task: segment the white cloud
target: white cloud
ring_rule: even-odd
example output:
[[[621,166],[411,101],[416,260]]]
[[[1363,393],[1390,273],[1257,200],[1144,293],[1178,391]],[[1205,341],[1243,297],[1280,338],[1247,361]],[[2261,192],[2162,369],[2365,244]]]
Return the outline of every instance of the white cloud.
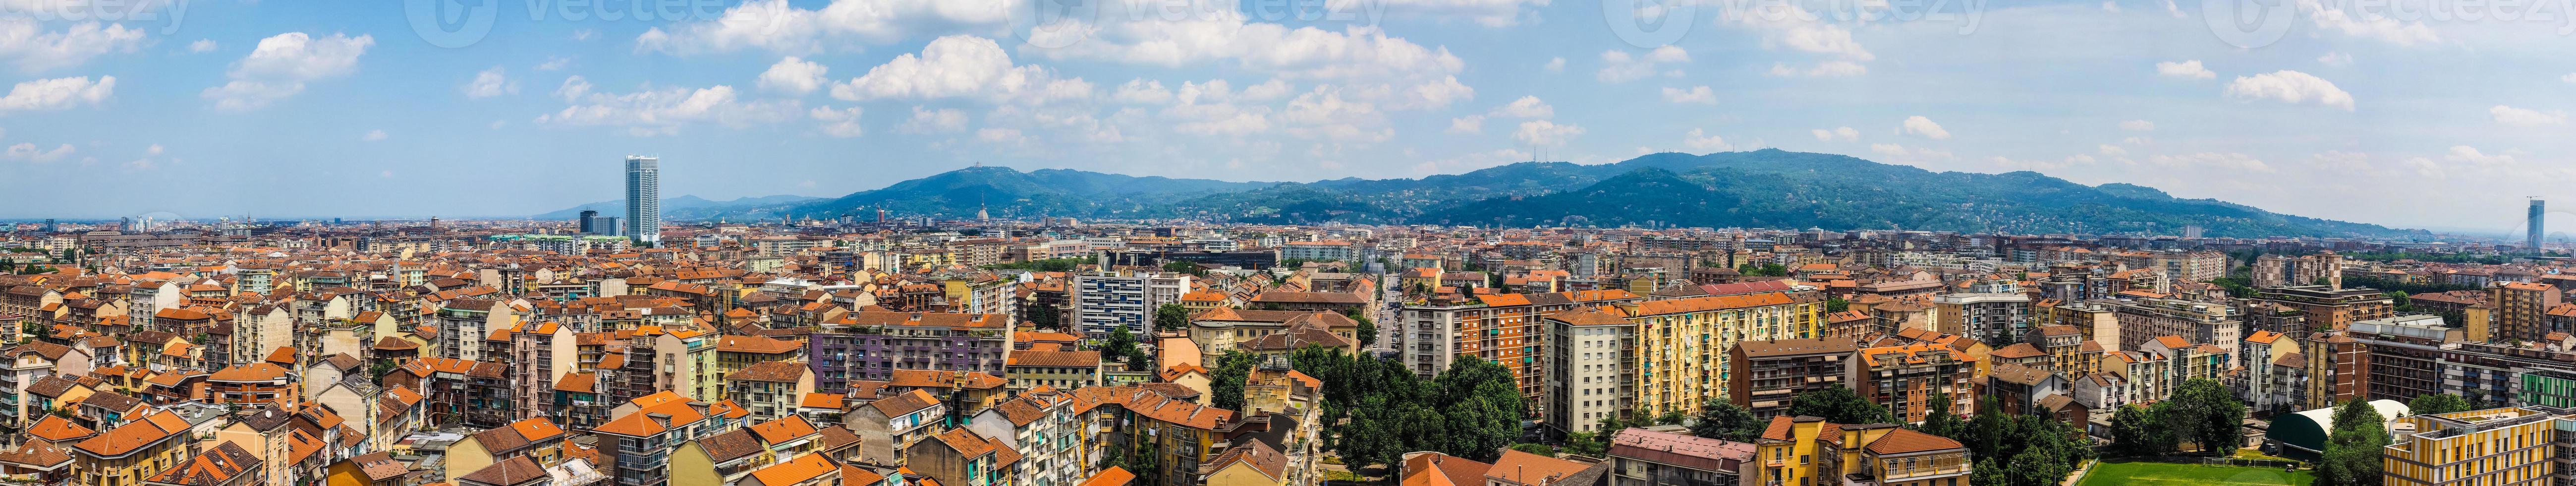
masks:
[[[1171,102],[1173,98],[1173,93],[1158,81],[1138,78],[1121,85],[1112,91],[1111,98],[1116,101],[1127,103],[1146,104],[1162,104]]]
[[[1169,3],[1145,1],[1115,1],[1102,4],[1102,14],[1088,24],[1057,30],[1080,39],[1039,38],[1029,42],[1034,45],[1065,45],[1061,48],[1023,50],[1056,59],[1094,59],[1177,68],[1206,62],[1228,61],[1228,67],[1298,79],[1326,79],[1405,86],[1439,82],[1464,70],[1464,62],[1444,48],[1427,48],[1374,27],[1352,26],[1337,32],[1314,27],[1290,27],[1275,23],[1253,22],[1231,2],[1193,4],[1188,15],[1165,15]]]
[[[2152,131],[2156,129],[2156,124],[2151,121],[2140,119],[2142,120],[2131,120],[2120,122],[2118,126],[2123,130],[2136,131]]]
[[[1538,7],[1549,6],[1550,0],[1325,0],[1324,13],[1357,13],[1382,9],[1402,12],[1407,15],[1439,19],[1464,18],[1486,27],[1505,27],[1518,24],[1523,4]]]
[[[952,31],[982,31],[1008,23],[1012,0],[833,0],[819,9],[797,8],[785,0],[750,0],[726,9],[718,18],[652,28],[635,39],[637,50],[683,54],[758,49],[787,54],[808,54],[834,50],[830,47],[885,43],[912,36]]]
[[[191,53],[202,53],[214,51],[218,48],[217,42],[210,39],[201,39],[191,43],[188,48]]]
[[[1802,76],[1813,77],[1834,77],[1855,76],[1867,73],[1867,67],[1857,63],[1846,61],[1825,61],[1803,70],[1798,69],[1785,63],[1777,63],[1765,74],[1780,77]]]
[[[301,32],[290,32],[262,39],[253,52],[240,61],[228,72],[229,83],[202,91],[201,97],[215,102],[215,108],[229,110],[246,110],[259,108],[301,92],[309,81],[346,75],[355,71],[358,59],[375,41],[368,35],[353,37],[335,33],[327,37],[315,38]]]
[[[2495,105],[2489,111],[2495,122],[2508,125],[2521,126],[2531,126],[2563,124],[2566,120],[2566,114],[2562,112],[2543,112],[2531,109],[2517,108],[2504,105]]]
[[[1902,121],[1902,127],[1903,133],[1935,140],[1945,140],[1951,137],[1950,133],[1944,128],[1926,117],[1917,115],[1910,117]]]
[[[88,77],[73,77],[35,80],[17,83],[4,97],[0,97],[0,114],[22,111],[44,111],[68,109],[85,104],[94,106],[112,97],[116,79],[112,76],[102,76],[94,82]]]
[[[1057,80],[1046,68],[1034,65],[1014,65],[1007,53],[992,40],[973,36],[957,35],[938,38],[930,42],[918,56],[907,52],[882,65],[872,68],[865,75],[832,85],[831,97],[844,100],[969,98],[993,102],[1042,103],[1059,100],[1088,98],[1092,85],[1078,78]]]
[[[52,150],[39,150],[34,143],[19,143],[6,148],[5,152],[0,154],[12,159],[25,160],[35,162],[50,162],[62,159],[77,151],[72,144],[62,144]]]
[[[1024,140],[1025,136],[1019,130],[1010,128],[983,128],[976,132],[976,139],[986,142],[1014,143]]]
[[[2328,3],[2320,0],[2299,0],[2298,5],[2300,11],[2307,13],[2312,21],[2322,30],[2335,31],[2348,36],[2374,39],[2402,46],[2437,43],[2441,40],[2439,35],[2421,22],[2404,22],[2367,9],[2346,10],[2341,8],[2350,4],[2343,2]]]
[[[1542,66],[1543,70],[1551,73],[1563,71],[1566,65],[1566,59],[1563,57],[1554,57]]]
[[[816,62],[806,61],[794,56],[787,56],[771,66],[759,76],[756,84],[762,88],[801,95],[813,92],[825,85],[829,81],[825,78],[828,68]]]
[[[31,73],[80,65],[97,56],[119,52],[134,52],[147,42],[143,29],[130,29],[122,25],[85,22],[68,25],[59,30],[49,30],[50,24],[28,15],[23,10],[6,9],[11,15],[0,17],[0,58],[13,63],[22,71]]]
[[[918,105],[911,108],[912,116],[898,129],[904,132],[918,134],[963,132],[968,122],[968,116],[960,109],[929,109]]]
[[[723,85],[694,89],[675,87],[656,89],[648,88],[629,93],[592,92],[587,83],[574,76],[559,93],[575,104],[557,112],[537,117],[537,123],[573,126],[604,126],[625,127],[630,136],[675,135],[684,124],[706,122],[736,127],[791,119],[799,110],[799,103],[792,101],[744,101],[733,87]]]
[[[567,66],[571,62],[571,58],[565,57],[551,57],[534,67],[535,70],[542,71],[555,71],[560,70]]]
[[[1605,66],[1596,74],[1596,79],[1603,82],[1616,83],[1645,78],[1659,74],[1678,75],[1678,71],[1668,71],[1662,65],[1689,62],[1690,58],[1685,50],[1677,46],[1665,45],[1651,50],[1642,56],[1621,50],[1610,50],[1603,52],[1600,57]]]
[[[1812,135],[1819,141],[1832,141],[1838,139],[1845,141],[1856,141],[1859,136],[1859,131],[1851,127],[1840,127],[1833,129],[1815,129],[1811,130]]]
[[[2101,3],[2101,8],[2108,13],[2119,13],[2122,11],[2115,1],[2110,0],[2106,0]]]
[[[1496,116],[1505,116],[1525,118],[1549,118],[1553,116],[1553,108],[1535,96],[1525,96],[1510,103],[1495,108],[1492,113]]]
[[[1683,103],[1716,104],[1717,100],[1711,88],[1707,86],[1694,86],[1687,89],[1668,87],[1662,88],[1662,96],[1664,101],[1670,103]]]
[[[2506,154],[2486,154],[2473,147],[2462,145],[2451,147],[2444,158],[2449,161],[2472,164],[2478,168],[2494,168],[2500,166],[2512,165],[2517,162],[2514,156]]]
[[[1515,139],[1525,144],[1554,146],[1563,145],[1575,137],[1584,133],[1584,129],[1575,125],[1560,125],[1547,120],[1530,120],[1522,123],[1514,135]]]
[[[508,79],[503,67],[496,66],[489,69],[479,72],[474,79],[463,87],[466,97],[474,99],[486,98],[506,94],[514,94],[518,92],[518,84],[514,81]]]
[[[2234,98],[2253,100],[2273,100],[2294,104],[2314,103],[2325,106],[2341,108],[2346,111],[2354,111],[2355,101],[2353,97],[2330,82],[2312,75],[2292,70],[2283,70],[2271,73],[2238,77],[2226,87],[2225,94]]]
[[[2320,56],[2317,61],[2324,65],[2338,67],[2347,66],[2352,63],[2353,58],[2350,54],[2337,51],[2330,51]]]
[[[1836,16],[1809,11],[1797,2],[1743,2],[1727,4],[1727,11],[1720,13],[1720,23],[1730,22],[1756,30],[1762,34],[1761,44],[1767,49],[1784,49],[1829,57],[1808,68],[1793,68],[1787,62],[1776,64],[1769,73],[1776,76],[1852,76],[1866,73],[1866,67],[1859,63],[1875,60],[1875,55],[1854,39],[1851,29],[1829,22]],[[1885,2],[1862,2],[1863,9],[1872,4],[1883,11]]]
[[[2128,153],[2126,149],[2117,145],[2109,144],[2100,144],[2097,151],[2100,155],[2118,157],[2127,155]]]
[[[1698,128],[1693,128],[1685,134],[1683,144],[1691,149],[1703,151],[1729,151],[1733,150],[1733,145],[1725,141],[1722,137],[1712,134],[1705,134],[1703,130]]]
[[[2149,157],[2148,163],[2174,169],[2212,169],[2267,173],[2276,171],[2260,160],[2245,154],[2236,153],[2203,152],[2183,155],[2157,155]]]
[[[2093,156],[2078,154],[2056,161],[2020,159],[2013,159],[2000,156],[1990,157],[1989,162],[1999,167],[2021,170],[2040,171],[2055,170],[2082,165],[2092,165],[2098,162]]]
[[[2204,67],[2200,60],[2188,60],[2180,62],[2157,62],[2156,67],[2157,73],[2162,76],[2189,79],[2212,79],[2216,78],[2216,73]]]
[[[583,29],[577,29],[572,32],[570,39],[577,42],[590,40],[597,37],[597,31],[585,28]]]
[[[384,131],[380,129],[375,129],[364,134],[359,138],[363,141],[380,141],[388,138],[388,134]]]
[[[1912,154],[1908,149],[1899,144],[1883,143],[1872,143],[1871,150],[1875,153],[1882,155],[1902,157]]]
[[[852,107],[837,110],[826,106],[818,106],[809,111],[809,116],[815,120],[822,122],[821,129],[826,135],[837,138],[849,138],[862,136],[864,131],[859,122],[862,111],[861,107]]]
[[[2576,83],[2576,73],[2569,73],[2558,78],[2564,82],[2571,83]]]
[[[1300,138],[1345,143],[1374,143],[1392,139],[1394,132],[1374,103],[1344,99],[1341,88],[1320,86],[1288,102],[1278,118],[1288,124],[1287,132]]]
[[[1445,131],[1448,133],[1482,133],[1482,126],[1485,116],[1483,115],[1468,115],[1452,119],[1450,127]]]
[[[157,156],[161,155],[165,152],[165,148],[160,144],[155,143],[148,146],[146,150],[146,155],[153,156]]]

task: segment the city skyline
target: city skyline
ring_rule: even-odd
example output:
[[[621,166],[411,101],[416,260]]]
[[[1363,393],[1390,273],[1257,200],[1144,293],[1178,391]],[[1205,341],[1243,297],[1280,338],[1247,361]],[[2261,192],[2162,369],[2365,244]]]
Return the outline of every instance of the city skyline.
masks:
[[[1354,0],[1341,19],[1305,21],[1237,8],[1174,19],[1136,18],[1112,6],[1074,40],[1034,31],[1010,2],[887,3],[877,11],[846,1],[712,3],[674,18],[603,20],[503,4],[489,32],[471,35],[418,28],[400,2],[339,5],[171,4],[151,20],[17,20],[56,50],[22,47],[4,59],[17,68],[0,176],[16,180],[112,175],[137,195],[100,201],[73,185],[27,185],[2,217],[303,213],[302,197],[247,188],[291,182],[358,192],[386,187],[470,185],[477,188],[432,206],[409,200],[360,198],[335,209],[354,215],[513,215],[614,198],[619,189],[588,162],[628,152],[661,153],[711,176],[672,181],[668,192],[720,199],[778,193],[830,197],[973,164],[1236,180],[1421,177],[1539,158],[1603,164],[1646,152],[1775,148],[1843,154],[1940,170],[1995,172],[2029,169],[2087,184],[2128,182],[2294,214],[2406,227],[2515,227],[2506,205],[2571,180],[2562,134],[2576,87],[2561,22],[2378,17],[2364,5],[2301,2],[2276,40],[2215,30],[2202,5],[2116,0],[1864,11],[1878,19],[1844,18],[1823,4],[1675,2],[1673,29],[1620,28],[1595,2]],[[2428,198],[2346,198],[2394,186],[2447,195]],[[1211,38],[1181,38],[1177,26],[1212,26]],[[762,28],[729,32],[726,18]]]

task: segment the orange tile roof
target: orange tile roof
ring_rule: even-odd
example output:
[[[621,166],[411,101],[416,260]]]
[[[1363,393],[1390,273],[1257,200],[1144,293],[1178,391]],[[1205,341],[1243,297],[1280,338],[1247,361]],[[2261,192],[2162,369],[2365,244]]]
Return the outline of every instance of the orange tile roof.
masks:
[[[790,485],[812,480],[839,470],[839,466],[817,453],[810,453],[798,457],[752,471],[751,476],[762,484],[768,486],[779,486]]]
[[[749,428],[766,443],[777,444],[789,442],[819,434],[818,430],[800,415],[789,414],[783,418],[754,425]]]

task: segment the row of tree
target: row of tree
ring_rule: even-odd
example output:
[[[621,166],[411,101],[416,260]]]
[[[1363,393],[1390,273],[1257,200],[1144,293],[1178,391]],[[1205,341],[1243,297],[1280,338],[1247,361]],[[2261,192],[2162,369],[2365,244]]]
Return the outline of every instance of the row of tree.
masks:
[[[2232,454],[2241,441],[2243,423],[2249,411],[2224,384],[2212,379],[2194,378],[2177,387],[2167,399],[2145,407],[2134,404],[2123,405],[2113,416],[2111,424],[2112,450],[2120,454],[2145,456],[2170,454],[2179,451],[2183,443],[2197,444],[2201,452],[2222,455]]]
[[[1449,369],[1430,379],[1423,379],[1403,362],[1353,355],[1322,346],[1312,346],[1290,353],[1291,367],[1324,383],[1321,421],[1330,435],[1327,446],[1352,466],[1372,464],[1397,465],[1405,452],[1432,451],[1487,462],[1497,459],[1502,449],[1518,441],[1527,406],[1511,371],[1499,364],[1471,356],[1459,356]]]
[[[1989,398],[1980,409],[1988,412],[1965,417],[1949,413],[1954,404],[1947,395],[1936,395],[1926,401],[1927,410],[1941,411],[1927,414],[1924,422],[1907,426],[1922,433],[1960,441],[1974,463],[1969,484],[2007,486],[2051,486],[2059,484],[2079,464],[2096,456],[2082,430],[2061,420],[2041,415],[2002,413],[1999,403]],[[1799,394],[1793,398],[1787,415],[1819,417],[1836,424],[1901,423],[1891,410],[1848,389],[1840,386]],[[1742,407],[1727,402],[1709,402],[1689,424],[1692,435],[1739,442],[1758,441],[1767,424]]]

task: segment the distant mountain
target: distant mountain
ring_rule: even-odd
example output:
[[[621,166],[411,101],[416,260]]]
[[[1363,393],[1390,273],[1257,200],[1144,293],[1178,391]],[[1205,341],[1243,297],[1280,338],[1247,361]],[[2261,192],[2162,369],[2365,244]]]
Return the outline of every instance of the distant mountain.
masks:
[[[739,198],[726,201],[714,201],[691,195],[663,198],[662,209],[666,220],[688,220],[730,215],[749,217],[771,212],[777,208],[823,198],[794,195],[779,195]],[[597,210],[604,216],[624,217],[625,211],[624,200],[615,200],[589,203],[571,208],[533,215],[530,219],[547,220],[567,220],[577,218],[581,210]],[[764,217],[777,217],[773,214]]]
[[[784,213],[799,217],[832,218],[845,214],[868,217],[881,208],[897,215],[935,215],[949,217],[970,217],[984,207],[995,217],[1035,217],[1048,216],[1136,218],[1170,216],[1170,204],[1188,197],[1252,190],[1279,184],[1271,182],[1232,182],[1202,179],[1176,179],[1156,176],[1141,177],[1052,168],[1023,173],[1006,167],[980,166],[946,172],[832,199],[812,201],[785,208]]]
[[[2153,188],[2121,183],[2087,186],[2029,171],[1995,174],[1929,171],[1911,166],[1882,164],[1848,156],[1766,150],[1698,155],[1663,152],[1605,165],[1527,162],[1419,179],[1337,179],[1307,183],[1243,182],[1130,176],[1058,169],[1023,172],[1001,167],[973,167],[897,183],[885,188],[777,208],[769,214],[825,218],[846,214],[869,216],[880,208],[893,214],[968,217],[985,207],[996,217],[1190,218],[1253,223],[1318,223],[1322,222],[1530,226],[1564,224],[1609,226],[1652,223],[1675,226],[2006,231],[2023,233],[2143,231],[2154,234],[2179,234],[2183,225],[2201,225],[2210,236],[2390,236],[2423,233],[2366,224],[2284,215],[2211,199],[2179,199]]]

